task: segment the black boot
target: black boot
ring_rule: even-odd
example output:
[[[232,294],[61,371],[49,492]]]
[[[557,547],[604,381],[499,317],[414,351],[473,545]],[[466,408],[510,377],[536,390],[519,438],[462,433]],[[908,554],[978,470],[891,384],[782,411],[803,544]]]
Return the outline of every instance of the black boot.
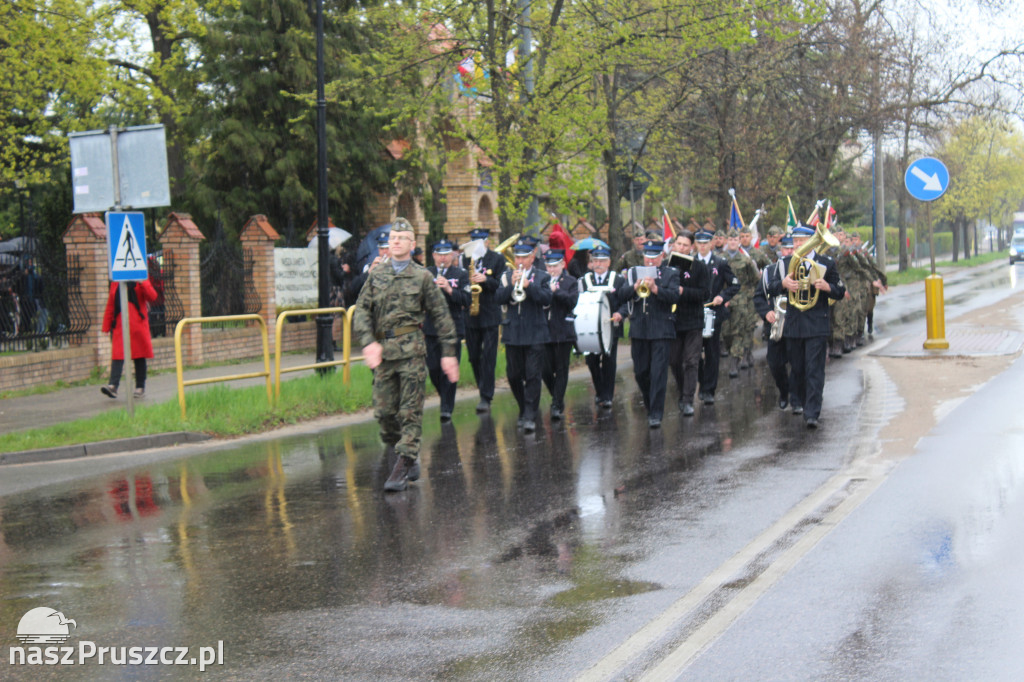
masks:
[[[384,485],[384,490],[388,492],[395,492],[404,491],[407,487],[414,465],[416,470],[416,478],[419,478],[419,468],[416,462],[411,457],[404,456],[399,456],[391,473]]]
[[[734,357],[732,360],[732,367],[727,375],[731,378],[735,378],[738,377],[739,373],[740,358]]]

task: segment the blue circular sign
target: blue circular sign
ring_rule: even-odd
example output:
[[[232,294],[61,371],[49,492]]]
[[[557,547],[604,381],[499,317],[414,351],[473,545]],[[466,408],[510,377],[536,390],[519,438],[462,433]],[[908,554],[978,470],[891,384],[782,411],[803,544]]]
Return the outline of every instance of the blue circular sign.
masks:
[[[932,157],[923,157],[916,160],[909,165],[905,175],[905,187],[912,197],[922,201],[932,201],[940,197],[947,190],[949,183],[949,172],[945,165],[939,160]]]

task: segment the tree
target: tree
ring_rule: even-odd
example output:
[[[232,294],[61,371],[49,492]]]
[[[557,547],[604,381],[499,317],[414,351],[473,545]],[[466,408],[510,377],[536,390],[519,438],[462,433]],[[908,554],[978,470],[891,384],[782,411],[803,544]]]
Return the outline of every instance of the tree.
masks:
[[[101,12],[92,10],[88,3],[77,0],[38,0],[14,3],[9,0],[1,0],[0,5],[0,63],[4,75],[0,82],[0,185],[18,184],[26,186],[47,182],[55,172],[69,173],[65,133],[87,124],[106,87],[103,62],[99,58],[94,40],[94,29],[101,29],[107,20]]]
[[[303,236],[316,215],[315,66],[315,39],[309,5],[305,0],[242,0],[238,8],[212,17],[203,36],[198,39],[207,104],[194,112],[192,124],[201,135],[190,156],[191,189],[188,194],[190,206],[207,220],[222,221],[229,233],[239,229],[249,215],[262,212],[292,242]],[[398,166],[384,156],[387,122],[358,99],[332,103],[328,108],[329,188],[334,217],[353,232],[360,232],[363,202],[373,190],[389,191]],[[352,54],[373,50],[368,31],[360,28],[358,18],[346,17],[346,7],[336,5],[325,19],[325,61],[328,79],[344,76]],[[374,95],[381,100],[389,93]]]

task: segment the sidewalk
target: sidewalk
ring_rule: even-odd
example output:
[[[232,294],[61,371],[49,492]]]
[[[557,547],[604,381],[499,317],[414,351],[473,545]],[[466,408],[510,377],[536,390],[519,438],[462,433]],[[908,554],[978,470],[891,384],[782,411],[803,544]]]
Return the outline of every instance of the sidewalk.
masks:
[[[0,400],[0,434],[58,424],[94,416],[112,410],[127,410],[127,400],[124,394],[128,387],[123,381],[117,399],[111,399],[100,392],[100,385],[78,386],[41,394],[10,398]],[[172,368],[147,377],[145,398],[135,405],[178,399],[176,371]],[[265,369],[261,358],[243,363],[207,367],[199,369],[185,369],[184,380],[260,372]],[[282,357],[282,381],[309,375],[313,370],[283,373],[283,369],[315,362],[315,350],[306,354],[289,354]],[[227,382],[223,384],[233,388],[263,385],[265,378],[255,378]],[[208,389],[214,383],[186,387],[186,396],[192,391]],[[339,366],[337,380],[341,381],[341,370]],[[269,366],[273,373],[273,357]]]

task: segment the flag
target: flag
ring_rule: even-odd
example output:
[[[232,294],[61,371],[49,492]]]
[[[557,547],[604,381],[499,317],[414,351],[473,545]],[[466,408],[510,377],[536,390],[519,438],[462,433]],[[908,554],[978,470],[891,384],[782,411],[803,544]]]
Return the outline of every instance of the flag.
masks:
[[[786,227],[787,225],[787,232],[791,232],[793,228],[797,226],[798,222],[792,202],[789,196],[787,194],[787,200],[788,206]]]
[[[807,219],[807,224],[815,228],[821,221],[819,214],[820,207],[825,204],[825,200],[820,200],[816,205],[812,215]],[[837,213],[829,202],[825,220],[826,224],[826,230],[832,224]]]
[[[667,211],[663,210],[663,241],[668,242],[674,239],[676,235]]]
[[[828,232],[831,228],[834,223],[834,220],[837,212],[832,206],[830,202],[829,203],[825,215],[823,231]]]
[[[758,226],[759,219],[763,213],[763,204],[762,208],[756,209],[754,217],[749,223],[748,227],[751,233],[751,244],[753,248],[757,248],[760,240]]]
[[[566,232],[559,222],[554,222],[548,238],[548,244],[549,248],[564,251],[566,265],[572,257],[570,250],[575,240]]]
[[[738,230],[744,227],[744,222],[742,218],[734,192],[730,192],[732,195],[732,203],[728,228],[730,229],[734,229]]]

